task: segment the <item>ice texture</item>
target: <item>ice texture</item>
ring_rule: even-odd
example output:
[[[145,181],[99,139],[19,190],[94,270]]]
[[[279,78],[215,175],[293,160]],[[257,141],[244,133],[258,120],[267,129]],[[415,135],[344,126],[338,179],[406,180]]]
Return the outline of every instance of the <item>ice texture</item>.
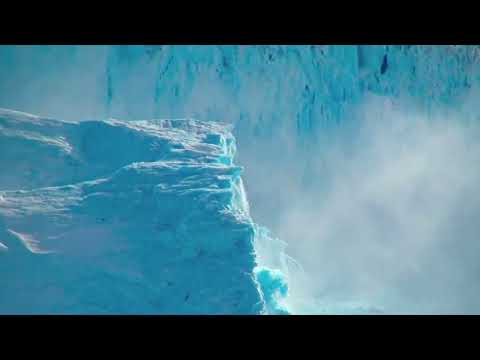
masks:
[[[139,46],[0,46],[0,106],[70,120],[113,117],[131,121],[139,119],[191,117],[208,122],[225,121],[234,125],[233,132],[238,144],[237,162],[245,167],[243,177],[253,219],[269,228],[254,227],[256,261],[265,272],[256,273],[269,280],[260,289],[262,299],[276,299],[267,309],[280,312],[285,303],[281,298],[284,289],[302,304],[294,307],[303,312],[379,312],[377,305],[399,304],[408,310],[451,312],[478,311],[478,291],[473,280],[477,275],[475,242],[468,239],[478,233],[472,222],[452,224],[430,214],[431,209],[448,213],[448,219],[476,217],[476,207],[470,204],[467,217],[461,208],[439,200],[444,197],[456,199],[459,185],[447,186],[460,173],[476,181],[476,141],[469,141],[468,151],[462,149],[464,133],[476,134],[472,127],[448,128],[442,133],[418,124],[427,121],[442,123],[449,117],[455,125],[479,123],[480,113],[478,98],[480,79],[480,46],[430,45],[348,45],[201,46],[143,45]],[[376,221],[385,218],[389,210],[368,201],[380,200],[379,204],[396,203],[387,194],[399,194],[424,183],[437,184],[435,197],[427,190],[423,207],[407,201],[406,207],[413,211],[401,211],[400,221],[424,218],[412,214],[425,213],[448,230],[462,229],[453,249],[439,246],[435,236],[418,236],[416,227],[400,226],[406,233],[386,244],[375,235],[369,244],[369,227],[392,229]],[[58,185],[83,179],[83,170],[71,170],[48,179],[54,172],[43,168],[40,160],[35,171],[19,179],[15,174],[26,169],[15,162],[15,153],[8,155],[9,146],[4,146],[4,157],[11,156],[12,171],[2,173],[0,181],[6,190],[33,180],[37,186]],[[383,177],[398,179],[401,192],[390,183],[379,198],[365,196],[365,204],[352,203],[360,216],[350,216],[350,200]],[[301,297],[303,268],[286,253],[287,250],[303,266],[312,267],[320,301],[306,304]],[[114,160],[92,162],[95,177],[135,160],[136,144],[131,155],[126,148],[119,150]],[[420,158],[431,156],[436,160],[413,169],[420,174],[424,169],[429,176],[405,180],[409,172],[395,164],[402,158],[406,170]],[[426,251],[433,260],[422,269],[425,259],[416,257],[416,244],[432,239],[432,248]],[[411,260],[390,262],[403,269],[377,264],[376,256],[384,260],[386,252]],[[48,144],[68,158],[69,146],[62,139],[49,137]],[[431,149],[426,145],[449,136],[452,130],[463,135],[452,143],[442,140]],[[381,275],[388,279],[374,286],[380,294],[373,295],[371,280]],[[365,264],[353,266],[367,249]],[[8,244],[0,239],[0,253],[5,252]],[[370,223],[367,214],[383,214]],[[359,126],[364,119],[376,126]],[[341,152],[335,162],[328,154]],[[443,159],[452,157],[449,166],[443,166]],[[464,196],[474,202],[476,197],[470,193]],[[407,136],[397,128],[408,127]],[[373,265],[375,270],[368,273],[364,268]],[[345,251],[340,253],[338,243],[345,245]],[[445,170],[447,177],[435,175]],[[342,191],[331,191],[339,184]],[[279,268],[284,280],[276,276]],[[435,269],[444,269],[440,277]],[[58,166],[48,161],[46,167]]]
[[[250,215],[241,177],[242,168],[234,165],[235,141],[227,125],[189,119],[139,121],[99,120],[76,122],[59,121],[8,110],[0,110],[0,165],[3,170],[0,179],[0,314],[245,314],[268,313],[270,295],[263,297],[264,288],[257,283],[254,241],[257,231]],[[282,296],[286,296],[286,289],[282,289]],[[275,285],[268,284],[269,292]]]
[[[303,174],[314,154],[322,151],[315,146],[336,134],[339,124],[351,121],[357,111],[357,106],[373,95],[408,104],[409,108],[417,108],[428,114],[447,113],[452,106],[466,117],[475,120],[480,112],[477,101],[471,97],[472,89],[478,89],[480,83],[479,46],[429,45],[249,45],[190,46],[162,45],[112,46],[0,46],[0,106],[47,116],[73,120],[113,117],[125,120],[190,117],[206,121],[226,121],[235,124],[234,133],[239,146],[239,163],[246,166],[245,179],[255,216],[275,230],[280,220],[278,209],[288,207],[290,199],[280,196],[267,179],[272,175],[286,183],[316,177]]]
[[[221,119],[241,123],[245,129],[258,134],[287,129],[305,135],[342,120],[349,104],[357,102],[367,93],[399,97],[406,97],[431,109],[440,103],[456,103],[469,89],[479,87],[480,71],[476,65],[480,55],[479,46],[428,45],[305,45],[239,46],[235,45],[203,46],[151,45],[83,46],[0,46],[0,106],[66,119],[77,120],[92,118],[116,117],[131,120],[163,117],[172,118],[188,116],[208,121]],[[18,87],[23,91],[12,91]]]

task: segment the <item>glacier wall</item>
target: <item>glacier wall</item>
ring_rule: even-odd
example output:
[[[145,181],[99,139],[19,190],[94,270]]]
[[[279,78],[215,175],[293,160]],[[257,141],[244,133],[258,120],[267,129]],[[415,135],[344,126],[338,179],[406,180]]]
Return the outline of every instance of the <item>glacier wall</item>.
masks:
[[[207,121],[233,122],[239,150],[239,163],[245,166],[244,179],[254,219],[270,228],[275,235],[265,233],[266,238],[280,237],[283,241],[256,244],[259,263],[289,273],[290,306],[297,312],[478,312],[480,289],[472,285],[477,274],[474,237],[478,232],[472,220],[478,209],[471,185],[477,180],[475,135],[480,110],[477,98],[480,76],[478,46],[433,46],[387,45],[313,46],[76,46],[0,47],[0,106],[72,120],[109,117],[127,119],[191,117]],[[293,259],[281,264],[275,254],[286,249],[303,266],[295,265]],[[275,274],[269,274],[271,283],[275,283]]]
[[[7,110],[0,110],[0,165],[3,170],[0,179],[0,314],[250,314],[287,312],[286,307],[278,302],[287,295],[287,286],[282,282],[281,293],[277,294],[280,286],[268,283],[272,269],[257,269],[254,244],[258,229],[251,219],[241,177],[242,168],[234,165],[235,141],[227,127],[212,122],[206,123],[188,119],[123,122],[118,120],[71,122],[60,121]]]
[[[430,109],[440,103],[457,103],[467,89],[478,86],[478,46],[423,46],[401,45],[313,46],[0,46],[0,107],[25,108],[34,113],[73,120],[109,116],[132,120],[156,118],[160,115],[175,119],[186,113],[196,118],[236,119],[253,132],[259,133],[282,130],[284,126],[309,133],[330,123],[342,120],[346,104],[352,103],[367,92],[384,95],[406,96]]]
[[[394,99],[429,115],[435,112],[446,113],[452,105],[458,113],[461,103],[464,117],[478,116],[477,102],[470,95],[479,85],[478,46],[421,46],[401,45],[313,46],[0,46],[0,106],[42,115],[74,120],[111,117],[132,120],[138,119],[190,117],[207,121],[215,120],[235,123],[234,132],[239,144],[239,162],[246,165],[246,182],[251,198],[258,200],[252,210],[259,220],[275,227],[279,220],[272,210],[288,206],[289,199],[273,195],[278,192],[269,186],[268,175],[274,173],[284,184],[297,187],[303,186],[305,168],[309,168],[311,148],[335,135],[338,124],[351,121],[357,114],[357,106],[373,95]],[[285,178],[284,173],[299,174],[294,178]],[[254,161],[258,166],[249,166]]]

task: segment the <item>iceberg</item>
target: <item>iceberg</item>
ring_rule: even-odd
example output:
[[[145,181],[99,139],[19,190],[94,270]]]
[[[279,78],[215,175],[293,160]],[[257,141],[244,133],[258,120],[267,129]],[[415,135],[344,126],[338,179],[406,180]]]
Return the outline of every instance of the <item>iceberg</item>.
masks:
[[[268,284],[269,295],[264,297],[265,281],[272,281],[265,274],[258,276],[254,242],[258,233],[250,215],[241,176],[242,168],[234,164],[235,142],[228,125],[187,119],[141,121],[99,120],[72,122],[44,118],[9,110],[0,110],[0,165],[3,170],[0,179],[0,314],[253,314],[268,313],[276,284]],[[286,296],[285,284],[281,283],[282,296]]]

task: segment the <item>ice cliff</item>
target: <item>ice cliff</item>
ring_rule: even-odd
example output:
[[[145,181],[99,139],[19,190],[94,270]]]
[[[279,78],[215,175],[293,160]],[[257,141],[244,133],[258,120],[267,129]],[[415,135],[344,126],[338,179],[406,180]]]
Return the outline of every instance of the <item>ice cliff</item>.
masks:
[[[97,314],[251,314],[283,310],[275,303],[279,286],[271,282],[271,270],[256,268],[254,241],[260,228],[251,219],[241,177],[242,168],[234,165],[235,141],[226,125],[188,119],[123,122],[115,120],[72,122],[49,119],[7,110],[0,110],[0,261],[0,313]],[[286,296],[286,284],[282,284],[280,296]]]
[[[246,166],[245,180],[250,196],[255,200],[251,210],[264,222],[275,228],[280,220],[276,209],[287,207],[290,200],[275,196],[278,192],[269,185],[268,176],[272,173],[286,183],[303,181],[305,169],[311,168],[311,154],[321,151],[315,147],[334,135],[339,124],[350,122],[357,112],[357,106],[373,95],[404,103],[428,113],[447,112],[449,106],[459,109],[458,104],[464,104],[464,116],[476,118],[480,111],[475,99],[470,98],[471,90],[480,87],[479,46],[345,45],[199,46],[148,45],[136,46],[0,46],[0,107],[71,120],[114,117],[127,120],[190,117],[207,121],[224,120],[235,124],[234,133],[239,145],[239,162]],[[295,174],[289,180],[284,174]]]
[[[342,120],[349,104],[355,103],[368,93],[398,97],[407,97],[431,109],[439,103],[457,103],[467,90],[478,86],[480,73],[477,65],[479,54],[479,46],[429,45],[304,45],[240,46],[232,45],[210,46],[176,46],[170,45],[120,46],[0,46],[0,106],[7,108],[22,108],[36,114],[47,115],[52,113],[58,118],[74,120],[113,117],[131,120],[163,117],[176,118],[186,115],[207,120],[218,118],[240,123],[242,127],[258,134],[280,131],[286,126],[291,130],[305,134]],[[12,91],[19,88],[23,91]]]
[[[379,304],[389,311],[478,311],[476,278],[475,221],[467,221],[478,213],[471,184],[478,183],[475,130],[480,114],[478,96],[480,85],[479,46],[431,45],[367,45],[180,46],[0,46],[0,106],[73,121],[112,117],[131,121],[156,118],[193,118],[208,122],[225,121],[234,125],[232,130],[238,145],[238,163],[245,167],[243,178],[250,203],[252,218],[271,229],[253,227],[256,261],[260,266],[252,270],[262,282],[262,299],[270,311],[283,311],[276,298],[287,291],[284,274],[288,280],[289,304],[296,298],[295,312],[378,312],[373,304]],[[85,180],[86,174],[101,178],[133,162],[151,160],[136,156],[144,153],[143,142],[132,141],[132,149],[116,148],[114,158],[97,158],[97,140],[86,145],[85,155],[93,157],[88,168],[75,165],[79,160],[67,154],[84,145],[54,137],[48,142],[63,155],[53,157],[37,152],[35,147],[25,147],[21,156],[37,156],[38,162],[27,166],[11,161],[12,171],[2,173],[0,181],[3,191],[74,184]],[[96,121],[73,127],[84,129],[86,138],[98,139]],[[284,254],[286,249],[313,278],[315,284],[302,285],[302,268]],[[304,304],[302,298],[322,299],[322,304]],[[114,133],[124,143],[130,143],[127,133]],[[2,150],[7,155],[12,146],[5,145]],[[270,296],[267,290],[273,287],[277,296]],[[61,162],[65,171],[54,171]],[[24,171],[30,171],[24,178],[16,176]],[[301,294],[306,287],[310,294]]]

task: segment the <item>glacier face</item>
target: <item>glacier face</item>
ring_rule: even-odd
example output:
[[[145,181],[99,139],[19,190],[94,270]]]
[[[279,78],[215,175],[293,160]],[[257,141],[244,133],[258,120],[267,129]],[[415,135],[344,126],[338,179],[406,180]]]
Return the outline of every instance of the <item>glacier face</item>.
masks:
[[[342,120],[349,104],[357,102],[366,93],[409,98],[431,109],[440,103],[457,103],[468,89],[478,87],[480,74],[477,65],[479,54],[478,46],[415,46],[409,45],[285,46],[121,46],[0,46],[0,107],[24,109],[32,113],[73,120],[112,117],[125,119],[178,118],[186,114],[199,119],[225,119],[241,122],[244,129],[259,134],[288,129],[305,134]]]
[[[76,46],[0,47],[0,106],[73,120],[114,116],[128,120],[155,118],[191,117],[207,121],[225,120],[232,123],[239,148],[239,163],[245,166],[244,180],[249,196],[253,218],[269,227],[285,244],[263,229],[257,231],[261,236],[254,242],[258,263],[287,273],[291,307],[297,312],[478,312],[478,289],[474,285],[477,274],[474,218],[478,208],[471,185],[478,179],[475,166],[477,147],[473,138],[480,113],[477,98],[480,76],[478,46],[435,46],[381,45],[333,46]],[[264,292],[274,283],[281,295],[284,284],[274,272],[265,274]],[[303,265],[303,269],[288,257],[277,258],[287,245],[293,257]],[[127,151],[115,160],[119,166],[133,156]],[[94,171],[102,173],[109,164],[98,162]],[[79,171],[67,173],[71,180],[83,176]],[[1,176],[1,181],[14,184],[10,178]],[[440,129],[434,124],[449,124]]]
[[[124,122],[116,120],[71,122],[43,118],[7,110],[0,110],[0,163],[3,170],[0,185],[0,266],[1,272],[0,313],[39,314],[250,314],[277,311],[268,307],[277,292],[275,285],[265,288],[264,283],[271,271],[262,269],[262,276],[257,283],[254,242],[257,227],[250,217],[241,177],[242,168],[234,165],[235,141],[225,124],[207,123],[186,119]],[[282,295],[286,296],[285,284]]]
[[[350,122],[356,117],[358,105],[373,94],[406,104],[428,114],[448,112],[452,107],[458,112],[461,104],[463,117],[476,119],[480,111],[476,101],[470,95],[480,82],[477,46],[413,46],[409,45],[307,46],[196,46],[0,46],[0,106],[47,116],[73,120],[113,117],[129,120],[141,119],[190,117],[207,121],[228,121],[235,124],[234,132],[240,148],[239,162],[246,165],[245,179],[250,197],[255,204],[251,209],[258,219],[276,230],[280,221],[280,213],[274,210],[288,207],[290,199],[278,195],[268,180],[270,174],[281,180],[282,186],[302,187],[304,179],[314,177],[303,174],[310,167],[311,154],[321,152],[317,146],[336,136],[338,125]],[[296,174],[287,178],[286,173]]]

